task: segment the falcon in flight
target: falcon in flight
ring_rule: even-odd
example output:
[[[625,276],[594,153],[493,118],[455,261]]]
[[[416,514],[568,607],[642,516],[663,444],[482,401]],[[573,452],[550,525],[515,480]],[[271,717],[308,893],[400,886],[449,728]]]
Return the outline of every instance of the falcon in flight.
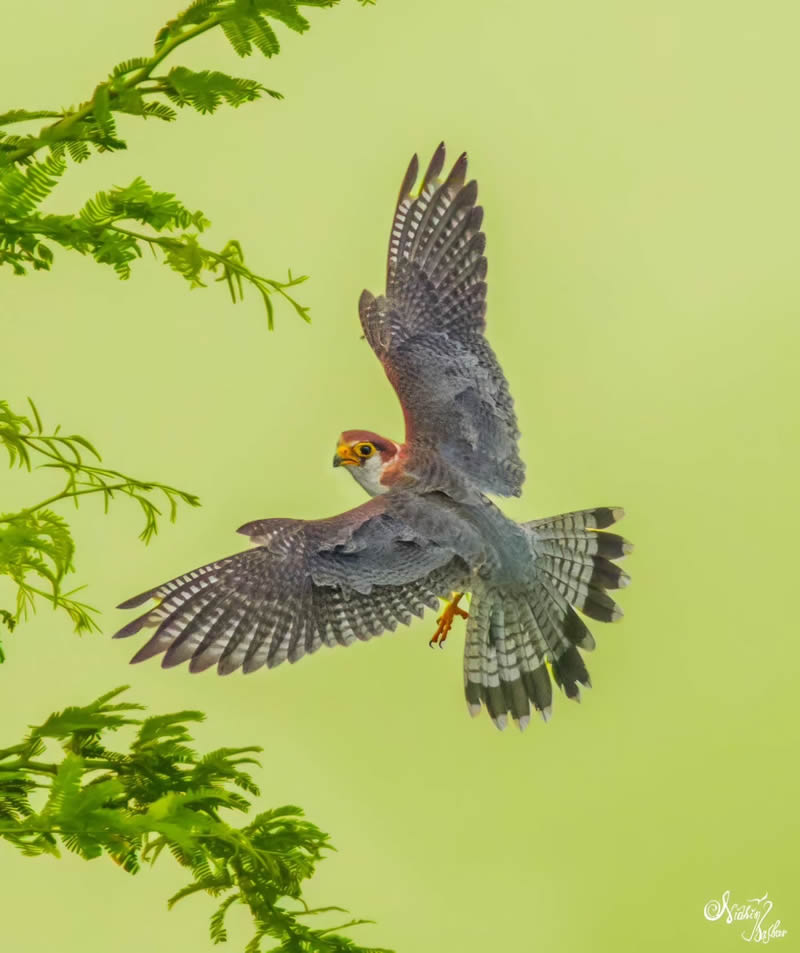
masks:
[[[415,155],[403,180],[391,230],[385,296],[363,291],[358,305],[363,332],[401,401],[406,435],[402,443],[365,430],[347,430],[338,439],[333,465],[345,468],[372,498],[355,509],[321,520],[274,518],[247,523],[237,531],[250,538],[253,548],[194,570],[127,600],[119,608],[135,608],[154,598],[159,602],[115,634],[125,638],[148,626],[156,630],[132,660],[138,662],[162,653],[164,668],[188,661],[193,673],[215,665],[220,675],[293,662],[323,646],[349,645],[392,630],[452,596],[431,642],[443,642],[456,615],[467,616],[458,601],[471,593],[464,652],[464,689],[469,712],[475,716],[483,706],[500,729],[510,716],[524,729],[534,709],[547,721],[552,713],[552,680],[572,700],[591,682],[580,651],[593,650],[595,641],[579,613],[602,622],[616,621],[623,613],[606,592],[627,585],[629,578],[615,563],[632,548],[620,535],[603,531],[623,515],[621,508],[602,507],[521,523],[508,519],[487,495],[518,496],[526,472],[517,448],[519,431],[507,383],[485,335],[486,285],[485,237],[475,181],[466,182],[467,160],[463,154],[444,178],[445,149],[439,145],[416,192],[418,161]]]

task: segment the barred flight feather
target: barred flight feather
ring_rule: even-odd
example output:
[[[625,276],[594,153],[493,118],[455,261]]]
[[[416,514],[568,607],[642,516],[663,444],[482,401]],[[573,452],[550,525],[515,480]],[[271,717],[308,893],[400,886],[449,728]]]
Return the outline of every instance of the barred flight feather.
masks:
[[[344,584],[312,584],[311,577],[344,579],[357,568],[361,545],[385,546],[380,535],[383,531],[401,547],[409,547],[414,536],[389,522],[366,535],[341,536],[335,524],[327,528],[333,539],[342,539],[334,546],[322,543],[309,555],[307,536],[319,532],[317,523],[300,532],[296,521],[285,521],[280,531],[294,542],[285,548],[283,538],[274,538],[275,527],[249,523],[249,531],[257,538],[269,539],[268,543],[173,580],[125,603],[138,606],[147,596],[161,597],[161,603],[121,629],[117,637],[132,635],[146,625],[157,629],[132,660],[141,661],[164,652],[162,663],[166,668],[189,661],[190,672],[198,672],[215,665],[221,675],[242,668],[246,673],[265,665],[270,669],[286,661],[293,662],[323,646],[364,641],[423,615],[426,608],[437,608],[440,598],[465,581],[466,568],[460,560],[444,555],[451,561],[416,580],[396,586],[367,584],[363,593]],[[425,554],[400,548],[394,559],[398,569],[410,560],[425,567]],[[385,576],[394,562],[389,557],[383,569],[367,567],[366,572]],[[310,558],[320,564],[311,572],[305,561]],[[381,519],[383,510],[379,506],[374,518]]]

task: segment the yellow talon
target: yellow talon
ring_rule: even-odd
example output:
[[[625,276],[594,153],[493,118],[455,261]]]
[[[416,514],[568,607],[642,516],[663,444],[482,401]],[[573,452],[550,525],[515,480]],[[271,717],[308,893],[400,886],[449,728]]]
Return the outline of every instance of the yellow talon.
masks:
[[[468,618],[469,613],[460,608],[458,604],[465,594],[461,593],[454,593],[452,598],[445,608],[442,614],[437,620],[437,629],[429,643],[431,647],[437,643],[442,648],[457,615],[463,618]]]

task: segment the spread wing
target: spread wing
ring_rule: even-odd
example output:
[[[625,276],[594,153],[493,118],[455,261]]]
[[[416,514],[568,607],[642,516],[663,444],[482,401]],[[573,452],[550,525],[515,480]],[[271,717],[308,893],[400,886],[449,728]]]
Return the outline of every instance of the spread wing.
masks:
[[[353,510],[323,521],[270,519],[244,525],[238,531],[252,538],[255,548],[209,564],[125,601],[118,608],[136,607],[155,597],[159,604],[121,629],[114,637],[129,637],[144,627],[156,627],[156,631],[131,661],[141,661],[163,652],[164,668],[190,660],[190,671],[199,671],[216,664],[221,675],[241,667],[246,673],[265,665],[272,668],[287,659],[292,662],[324,645],[351,644],[408,623],[464,582],[469,573],[465,562],[452,549],[435,543],[405,516],[410,501],[397,493],[375,498]]]
[[[406,442],[413,446],[434,448],[483,491],[518,496],[525,476],[517,445],[519,431],[506,379],[484,334],[486,302],[485,236],[481,229],[483,210],[477,204],[477,182],[464,183],[467,169],[466,154],[460,157],[443,183],[439,178],[445,159],[444,145],[440,145],[427,168],[418,197],[410,195],[418,174],[417,156],[412,159],[401,188],[389,246],[386,296],[376,298],[367,291],[362,294],[359,307],[363,330],[399,397],[406,421]]]

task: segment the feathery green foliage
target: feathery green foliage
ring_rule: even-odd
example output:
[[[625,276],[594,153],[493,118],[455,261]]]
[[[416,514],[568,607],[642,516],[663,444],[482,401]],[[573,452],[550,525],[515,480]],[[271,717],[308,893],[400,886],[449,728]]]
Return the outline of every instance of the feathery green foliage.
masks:
[[[259,792],[248,770],[258,749],[226,747],[198,756],[187,726],[205,717],[194,710],[140,719],[134,715],[142,706],[117,701],[119,688],[86,705],[54,713],[17,745],[0,750],[0,837],[26,855],[57,854],[62,846],[88,860],[107,855],[129,874],[155,862],[166,850],[193,878],[169,900],[169,906],[194,893],[206,893],[219,901],[209,923],[213,943],[226,941],[225,914],[235,903],[247,907],[256,930],[245,953],[391,953],[360,946],[340,932],[363,920],[313,929],[304,919],[343,911],[338,907],[308,908],[301,889],[330,845],[328,836],[303,818],[301,809],[290,806],[259,812],[241,827],[228,822],[230,812],[247,813]],[[288,291],[305,278],[268,279],[249,270],[239,241],[230,240],[216,253],[198,241],[209,222],[201,212],[188,210],[172,193],[155,191],[140,177],[127,186],[101,190],[75,214],[43,213],[40,208],[73,162],[82,163],[96,153],[127,148],[115,125],[121,114],[172,122],[186,106],[203,114],[280,94],[253,80],[175,66],[162,75],[156,69],[180,44],[219,27],[239,56],[277,54],[279,39],[270,21],[301,33],[309,27],[299,7],[332,6],[339,0],[196,0],[157,34],[152,55],[119,63],[80,106],[57,111],[14,109],[0,116],[0,261],[19,275],[52,268],[54,244],[79,252],[113,268],[123,280],[146,245],[193,287],[203,287],[209,276],[226,283],[234,303],[242,299],[245,282],[258,289],[273,328],[273,295],[277,293],[306,321],[309,313]],[[32,507],[0,516],[0,575],[8,576],[17,589],[15,609],[0,608],[0,623],[11,632],[42,597],[68,613],[77,631],[97,629],[92,609],[62,590],[62,580],[74,567],[75,544],[68,524],[50,506],[98,493],[106,506],[120,493],[136,501],[144,515],[143,541],[156,533],[161,511],[152,498],[163,497],[174,520],[179,502],[199,505],[195,496],[162,484],[141,481],[101,466],[98,451],[83,436],[46,431],[32,401],[29,415],[18,414],[0,400],[0,443],[8,451],[10,467],[56,469],[64,480],[61,490]],[[108,734],[121,728],[134,734],[127,750],[108,747]],[[52,120],[36,132],[11,132],[8,127]],[[41,760],[57,744],[63,756],[53,761]]]
[[[305,819],[299,807],[286,806],[259,813],[237,828],[225,818],[231,812],[247,813],[259,791],[249,771],[259,747],[221,748],[201,756],[193,748],[188,725],[204,720],[201,712],[185,711],[142,718],[136,716],[143,706],[115,700],[125,689],[119,688],[82,707],[71,707],[51,715],[19,744],[0,750],[0,837],[28,856],[59,853],[60,845],[88,860],[107,854],[122,869],[133,874],[168,851],[193,879],[169,899],[169,906],[194,893],[205,893],[219,901],[209,923],[213,943],[226,941],[225,914],[233,904],[244,904],[251,914],[256,931],[245,953],[273,950],[282,953],[390,953],[360,946],[338,931],[369,921],[357,920],[316,930],[305,923],[305,917],[343,911],[340,907],[309,908],[302,898],[302,886],[331,846],[327,835]],[[109,747],[108,734],[122,728],[135,732],[127,751]],[[57,762],[40,760],[56,742],[64,754]]]
[[[308,310],[289,291],[306,278],[289,275],[286,281],[263,277],[247,268],[240,243],[233,239],[217,252],[200,245],[199,234],[211,223],[199,212],[188,212],[172,193],[154,191],[139,177],[128,186],[101,192],[77,214],[42,214],[40,207],[67,170],[68,160],[79,163],[98,153],[128,148],[116,127],[118,114],[173,121],[186,106],[207,115],[225,104],[235,107],[268,96],[280,100],[281,94],[252,79],[231,76],[218,71],[196,71],[177,65],[162,73],[159,67],[180,45],[218,28],[241,58],[257,51],[270,58],[281,50],[272,22],[302,34],[310,26],[300,7],[334,7],[340,0],[195,0],[156,34],[153,55],[133,58],[116,65],[85,102],[65,110],[11,109],[0,116],[0,266],[8,264],[17,276],[30,270],[51,270],[54,244],[92,257],[98,262],[110,265],[121,279],[129,278],[132,264],[147,246],[194,288],[205,287],[207,278],[225,282],[234,303],[242,300],[245,282],[256,288],[265,306],[270,330],[274,325],[273,294],[278,294],[303,320],[309,320]],[[8,129],[43,119],[52,120],[36,131],[19,134]],[[140,223],[150,230],[141,232],[121,223]],[[45,149],[50,155],[36,158]]]
[[[162,512],[152,496],[160,496],[168,508],[169,520],[175,521],[179,502],[198,507],[199,501],[194,495],[157,482],[142,481],[98,465],[101,455],[86,438],[79,435],[63,435],[58,427],[51,433],[46,433],[36,406],[30,401],[31,416],[14,413],[5,401],[0,401],[0,444],[8,453],[10,466],[31,470],[34,466],[59,471],[64,482],[60,490],[39,503],[14,513],[0,514],[0,575],[9,575],[17,590],[15,608],[0,610],[0,620],[10,631],[36,607],[37,598],[44,598],[69,615],[77,632],[89,632],[98,628],[92,614],[96,610],[73,598],[76,590],[62,591],[63,578],[74,569],[75,546],[68,523],[49,507],[71,498],[77,508],[82,496],[100,493],[107,513],[110,502],[120,495],[127,496],[139,505],[145,522],[140,537],[146,544],[156,533]],[[4,657],[0,647],[0,663]]]

